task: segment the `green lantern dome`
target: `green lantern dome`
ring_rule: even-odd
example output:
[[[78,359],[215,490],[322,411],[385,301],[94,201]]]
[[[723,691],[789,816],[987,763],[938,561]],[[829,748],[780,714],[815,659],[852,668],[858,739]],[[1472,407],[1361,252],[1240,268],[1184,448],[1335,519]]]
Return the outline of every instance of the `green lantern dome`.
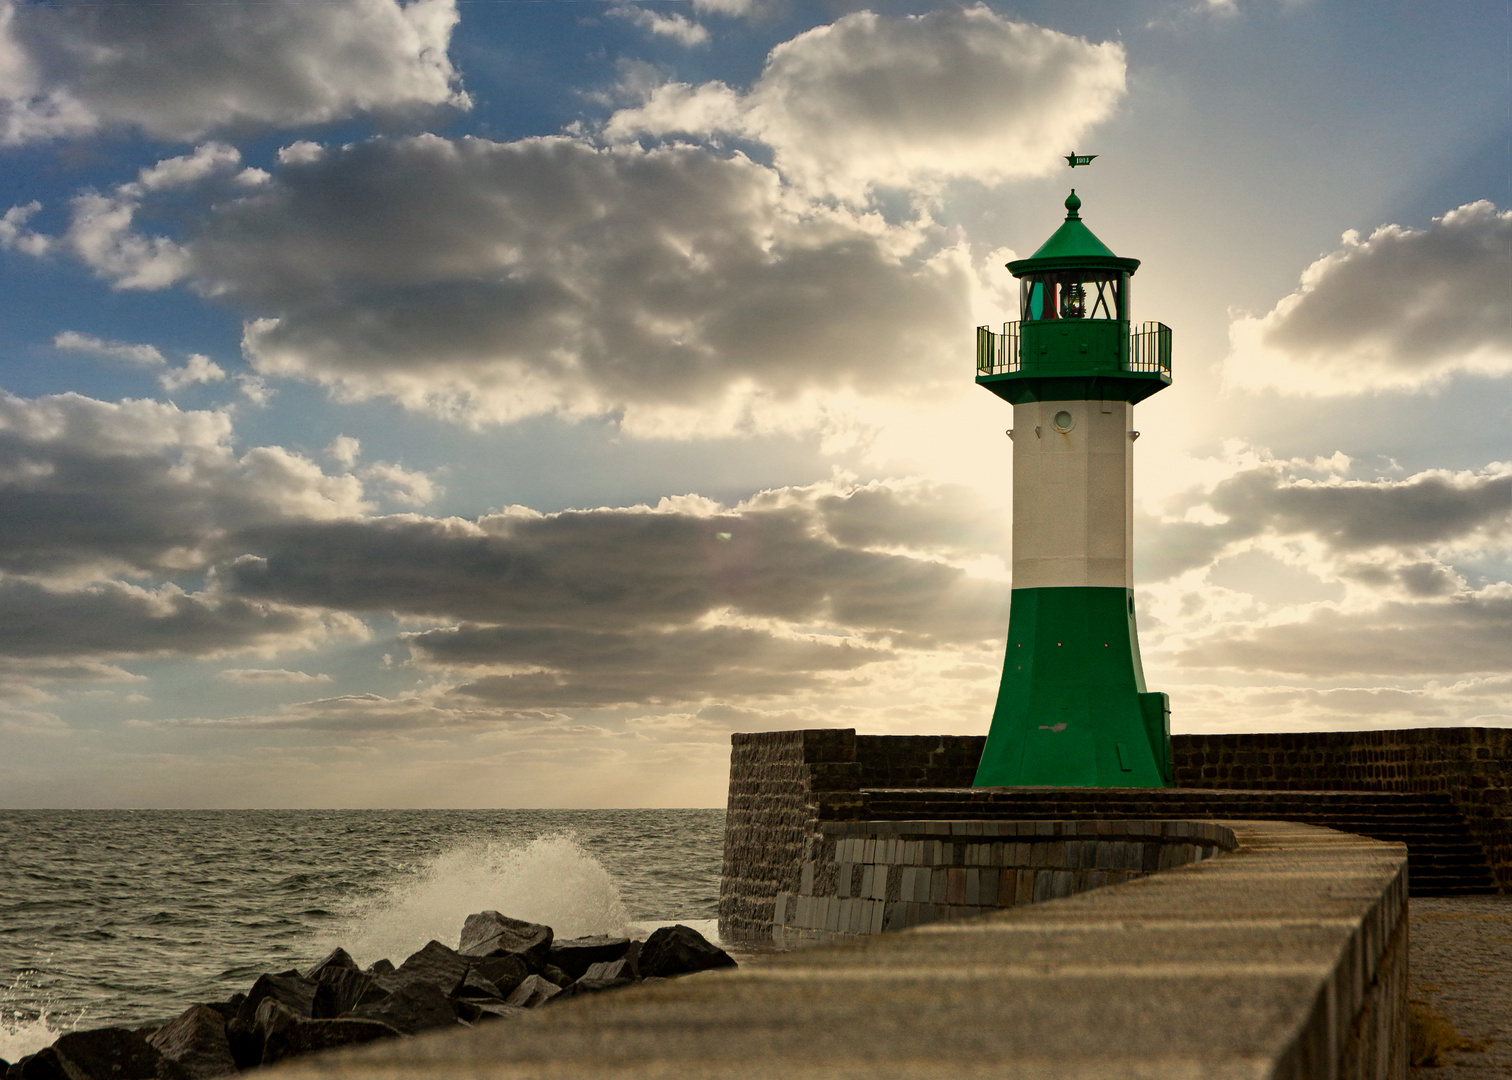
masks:
[[[1008,263],[1007,267],[1017,278],[1032,272],[1079,267],[1122,270],[1131,273],[1141,264],[1139,259],[1117,257],[1082,221],[1079,214],[1081,201],[1073,189],[1064,204],[1068,212],[1065,221],[1049,239],[1030,257]]]

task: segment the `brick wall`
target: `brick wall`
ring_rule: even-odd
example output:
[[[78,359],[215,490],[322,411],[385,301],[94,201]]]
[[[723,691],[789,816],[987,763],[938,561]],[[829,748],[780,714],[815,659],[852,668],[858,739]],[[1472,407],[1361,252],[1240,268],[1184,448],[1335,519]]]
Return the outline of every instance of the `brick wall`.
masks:
[[[770,940],[775,898],[780,891],[797,889],[799,871],[821,819],[843,819],[860,804],[855,732],[852,728],[733,734],[719,913],[720,936],[726,940]]]
[[[860,788],[968,787],[972,784],[985,742],[985,736],[887,736],[859,735],[855,738]]]
[[[1446,794],[1456,803],[1481,845],[1503,892],[1512,892],[1512,729],[1460,727],[1336,732],[1281,733],[1172,736],[1176,786],[1248,790],[1359,790]]]

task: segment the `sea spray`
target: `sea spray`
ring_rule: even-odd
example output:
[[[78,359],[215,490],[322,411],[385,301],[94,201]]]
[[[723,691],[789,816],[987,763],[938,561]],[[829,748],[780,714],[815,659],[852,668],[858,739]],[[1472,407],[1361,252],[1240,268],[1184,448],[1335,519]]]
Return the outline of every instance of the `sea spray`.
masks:
[[[71,1015],[62,1015],[57,1011],[51,995],[44,990],[39,980],[40,972],[30,968],[16,976],[9,985],[0,990],[0,1059],[13,1062],[50,1044],[60,1035],[77,1028],[86,1015],[81,1009]]]
[[[525,843],[475,840],[453,845],[424,861],[413,873],[360,904],[331,943],[345,946],[363,965],[384,957],[398,963],[433,939],[455,947],[458,931],[468,914],[493,909],[515,918],[552,925],[559,939],[596,934],[624,935],[631,925],[617,885],[600,862],[567,833],[553,833]]]

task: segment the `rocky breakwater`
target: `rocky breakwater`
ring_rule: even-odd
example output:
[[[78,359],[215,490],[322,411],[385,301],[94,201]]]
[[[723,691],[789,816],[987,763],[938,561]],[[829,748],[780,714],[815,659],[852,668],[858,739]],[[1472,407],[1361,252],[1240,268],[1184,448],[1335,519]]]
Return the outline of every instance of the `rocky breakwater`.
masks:
[[[5,1080],[191,1080],[227,1076],[304,1054],[388,1038],[401,1038],[434,1029],[502,1021],[573,997],[735,964],[734,959],[690,928],[682,925],[658,929],[644,941],[600,936],[555,941],[552,928],[487,911],[467,917],[456,950],[434,940],[396,966],[383,959],[363,970],[341,947],[308,969],[262,974],[248,990],[226,1001],[192,1005],[169,1023],[137,1029],[115,1027],[66,1033],[50,1046],[15,1063],[0,1062]]]

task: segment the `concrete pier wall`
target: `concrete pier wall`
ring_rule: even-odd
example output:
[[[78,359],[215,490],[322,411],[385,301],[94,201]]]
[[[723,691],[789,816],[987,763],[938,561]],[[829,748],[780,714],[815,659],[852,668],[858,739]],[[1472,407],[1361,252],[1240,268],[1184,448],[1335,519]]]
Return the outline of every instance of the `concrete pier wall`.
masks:
[[[741,967],[573,999],[509,1020],[296,1060],[268,1072],[276,1080],[412,1080],[527,1080],[609,1075],[623,1080],[887,1077],[896,1080],[957,1080],[1006,1076],[1035,1080],[1254,1080],[1406,1080],[1406,849],[1312,826],[1278,822],[1230,822],[1237,850],[1129,882],[970,920],[941,923],[783,954]]]

